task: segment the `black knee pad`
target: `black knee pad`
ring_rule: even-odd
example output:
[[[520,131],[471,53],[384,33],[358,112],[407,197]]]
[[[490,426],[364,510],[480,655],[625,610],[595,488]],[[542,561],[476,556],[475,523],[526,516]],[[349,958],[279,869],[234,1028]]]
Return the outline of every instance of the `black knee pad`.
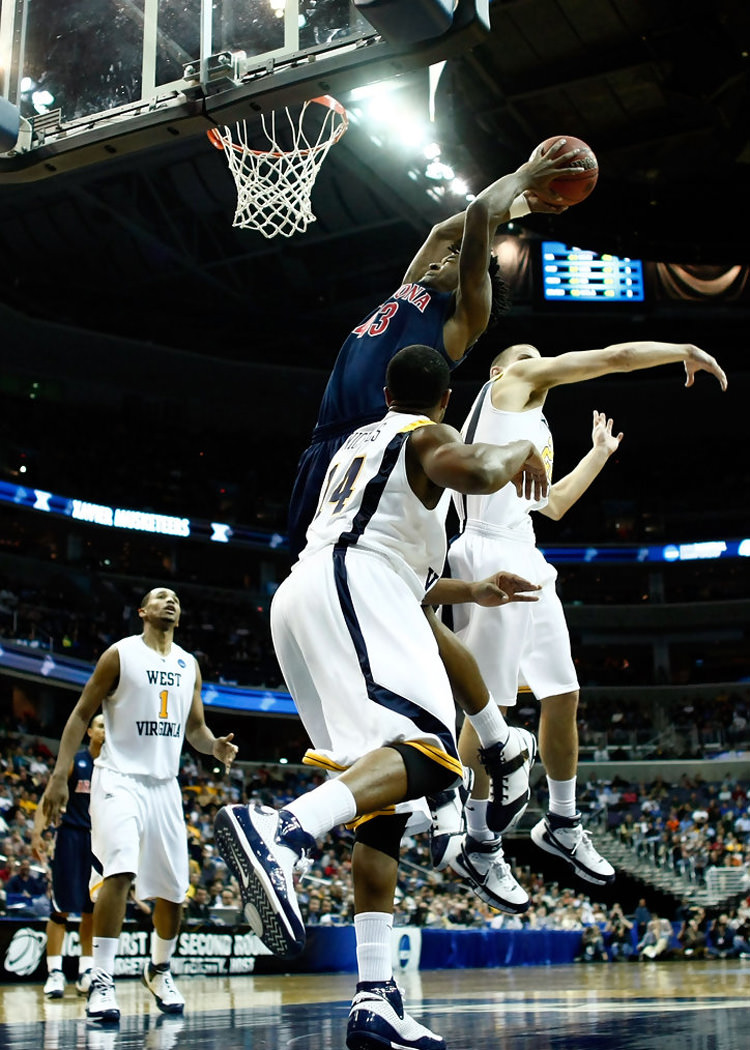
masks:
[[[67,922],[67,916],[56,911],[52,911],[48,919],[53,923],[65,927]]]
[[[407,778],[407,791],[403,801],[415,799],[436,794],[441,791],[456,786],[460,779],[454,770],[447,768],[408,743],[396,743],[387,745],[400,753],[404,762]]]
[[[400,856],[400,846],[408,818],[408,814],[395,814],[391,815],[379,815],[364,821],[357,826],[355,833],[355,842],[368,846],[398,861]]]

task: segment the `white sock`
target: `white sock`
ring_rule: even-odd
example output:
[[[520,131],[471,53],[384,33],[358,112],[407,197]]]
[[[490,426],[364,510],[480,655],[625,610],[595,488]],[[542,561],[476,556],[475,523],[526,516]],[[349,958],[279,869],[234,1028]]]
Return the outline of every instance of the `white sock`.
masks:
[[[47,968],[48,974],[56,970],[62,970],[62,955],[53,956],[48,954],[47,959]]]
[[[103,970],[109,974],[114,975],[116,952],[119,938],[101,937],[94,937],[93,944],[93,961],[95,967]]]
[[[358,973],[358,980],[381,983],[389,980],[393,977],[391,937],[393,922],[392,914],[376,912],[363,912],[354,916]]]
[[[83,955],[79,957],[79,966],[78,968],[79,976],[81,975],[93,967],[93,958],[90,956],[85,956]]]
[[[154,931],[152,935],[151,944],[151,962],[154,967],[161,965],[168,964],[175,950],[177,942],[177,937],[167,940],[163,939]]]
[[[284,808],[293,813],[304,830],[318,840],[335,826],[353,821],[357,814],[357,806],[353,795],[348,786],[337,778],[323,784],[297,799]]]
[[[509,728],[505,719],[494,700],[490,697],[484,708],[477,714],[467,716],[478,737],[482,747],[487,748],[497,743],[505,743],[509,734]]]
[[[467,822],[467,829],[470,836],[479,842],[493,840],[497,837],[496,834],[488,829],[486,816],[488,803],[489,799],[481,800],[469,798],[465,806],[465,810]]]
[[[571,817],[576,816],[576,777],[562,781],[554,780],[547,776],[547,781],[549,792],[549,812],[560,816]]]

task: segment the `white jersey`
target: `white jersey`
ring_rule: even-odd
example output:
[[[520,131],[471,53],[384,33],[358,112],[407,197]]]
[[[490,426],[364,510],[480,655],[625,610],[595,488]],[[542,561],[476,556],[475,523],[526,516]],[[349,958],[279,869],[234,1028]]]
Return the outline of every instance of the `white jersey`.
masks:
[[[196,677],[195,657],[173,642],[169,654],[164,657],[145,643],[142,634],[121,640],[115,644],[119,655],[120,671],[117,687],[103,704],[105,738],[100,755],[95,761],[95,765],[115,770],[123,774],[148,776],[161,780],[175,778],[178,774],[180,757],[187,719],[191,707]]]
[[[552,436],[541,407],[519,412],[511,412],[494,408],[491,399],[493,385],[503,379],[502,374],[485,384],[476,399],[462,430],[462,435],[467,443],[479,442],[501,445],[520,440],[529,440],[537,447],[544,461],[548,480],[551,484],[553,464],[553,445]],[[534,542],[534,533],[529,512],[545,507],[548,501],[546,496],[536,501],[519,497],[513,484],[507,484],[497,492],[481,495],[453,495],[462,528],[469,522],[480,523],[487,529],[511,530],[519,537]]]
[[[407,477],[405,451],[407,438],[415,429],[433,424],[427,417],[390,411],[381,421],[362,427],[350,436],[331,461],[316,514],[307,532],[307,544],[300,556],[300,562],[326,547],[343,547],[374,552],[385,556],[392,567],[404,578],[419,601],[442,573],[446,552],[445,520],[449,497],[444,496],[435,510],[428,509],[412,490]]]

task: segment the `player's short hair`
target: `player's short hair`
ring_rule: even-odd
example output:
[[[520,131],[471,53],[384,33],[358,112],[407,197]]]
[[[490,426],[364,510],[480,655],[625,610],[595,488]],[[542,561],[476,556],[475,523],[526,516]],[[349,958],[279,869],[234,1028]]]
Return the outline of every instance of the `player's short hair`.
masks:
[[[502,316],[509,312],[512,302],[508,285],[502,276],[497,258],[493,254],[490,258],[488,270],[491,282],[492,296],[490,313],[486,331],[490,329],[496,325]]]
[[[450,385],[450,369],[445,359],[434,349],[425,345],[415,344],[404,348],[397,352],[388,364],[386,375],[386,384],[394,401],[401,406],[412,406],[422,408],[430,408],[437,404]]]

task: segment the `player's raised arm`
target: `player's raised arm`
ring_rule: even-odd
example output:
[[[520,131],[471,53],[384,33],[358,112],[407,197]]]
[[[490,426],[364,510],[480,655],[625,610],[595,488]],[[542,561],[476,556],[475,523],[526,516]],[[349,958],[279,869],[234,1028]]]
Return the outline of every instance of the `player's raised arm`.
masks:
[[[508,220],[513,201],[527,190],[544,188],[555,178],[564,173],[576,170],[571,167],[576,150],[565,151],[562,138],[558,147],[553,147],[543,155],[537,148],[528,161],[521,165],[516,171],[504,176],[479,193],[466,210],[459,262],[459,277],[454,314],[444,327],[444,340],[447,352],[457,359],[476,341],[486,328],[489,318],[492,294],[487,268],[493,239],[497,226]]]
[[[683,363],[687,375],[686,386],[691,386],[697,371],[706,371],[715,377],[724,391],[727,387],[727,377],[714,357],[692,344],[645,341],[617,343],[601,349],[565,353],[555,357],[530,357],[515,361],[508,366],[506,378],[515,383],[522,382],[532,391],[539,394],[555,386],[574,383],[614,373],[636,371],[673,363]]]
[[[459,244],[463,236],[466,212],[462,211],[434,225],[420,248],[412,260],[403,278],[402,283],[408,283],[417,282],[427,271],[432,263],[437,262],[450,252],[452,247]]]

